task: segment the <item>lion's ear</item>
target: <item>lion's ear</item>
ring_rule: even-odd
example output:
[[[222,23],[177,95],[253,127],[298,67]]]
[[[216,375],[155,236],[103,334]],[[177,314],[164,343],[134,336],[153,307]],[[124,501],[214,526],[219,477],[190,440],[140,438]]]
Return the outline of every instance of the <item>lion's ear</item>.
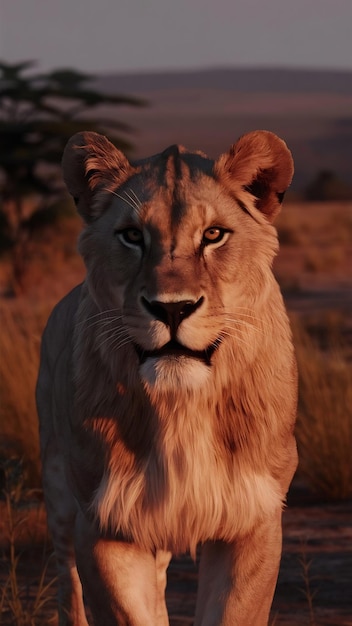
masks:
[[[255,207],[265,215],[268,220],[272,222],[280,210],[284,194],[291,182],[293,174],[293,161],[291,153],[283,140],[273,133],[266,131],[254,131],[243,136],[233,145],[228,153],[221,155],[215,164],[214,171],[215,175],[226,186],[232,188],[235,194],[239,188],[255,197]]]
[[[105,137],[97,133],[85,131],[74,135],[68,142],[64,151],[62,162],[64,180],[69,191],[76,203],[78,211],[87,222],[97,217],[97,209],[94,205],[94,198],[97,191],[105,189],[109,190],[121,185],[132,175],[133,169],[125,156]]]

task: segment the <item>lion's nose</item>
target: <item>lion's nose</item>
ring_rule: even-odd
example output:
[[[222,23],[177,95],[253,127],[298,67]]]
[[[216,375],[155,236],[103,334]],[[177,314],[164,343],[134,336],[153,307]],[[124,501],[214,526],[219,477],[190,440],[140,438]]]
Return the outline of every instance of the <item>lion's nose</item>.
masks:
[[[156,319],[163,322],[165,324],[170,328],[172,335],[176,332],[182,320],[193,314],[201,305],[204,299],[203,296],[196,301],[188,300],[166,302],[156,301],[158,300],[148,301],[146,298],[142,297],[142,303],[146,310]]]

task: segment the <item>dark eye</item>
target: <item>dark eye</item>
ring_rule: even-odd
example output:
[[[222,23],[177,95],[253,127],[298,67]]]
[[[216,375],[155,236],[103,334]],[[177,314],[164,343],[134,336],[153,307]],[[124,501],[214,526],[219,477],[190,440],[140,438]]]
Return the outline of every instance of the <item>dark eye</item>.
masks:
[[[117,232],[124,244],[125,243],[131,245],[137,246],[141,246],[143,243],[143,234],[139,229],[135,228],[127,228],[125,229]]]
[[[202,241],[203,245],[212,244],[220,242],[223,238],[227,231],[221,228],[217,227],[211,227],[204,231],[203,235],[203,239]]]

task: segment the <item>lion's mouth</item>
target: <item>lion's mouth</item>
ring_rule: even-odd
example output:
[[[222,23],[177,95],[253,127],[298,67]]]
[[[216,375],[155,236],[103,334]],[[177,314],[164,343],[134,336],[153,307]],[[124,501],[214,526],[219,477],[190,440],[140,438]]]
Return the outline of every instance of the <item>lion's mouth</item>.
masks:
[[[185,346],[174,340],[170,341],[160,348],[155,350],[146,350],[137,344],[135,344],[135,348],[141,364],[142,364],[149,358],[166,358],[185,357],[200,360],[210,367],[211,363],[211,358],[221,343],[220,337],[204,350],[193,350]]]

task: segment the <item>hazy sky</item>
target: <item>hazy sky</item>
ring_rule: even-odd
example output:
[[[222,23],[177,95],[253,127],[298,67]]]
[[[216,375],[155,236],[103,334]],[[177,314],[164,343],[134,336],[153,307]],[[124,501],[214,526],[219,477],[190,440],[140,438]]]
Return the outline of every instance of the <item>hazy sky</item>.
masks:
[[[0,0],[0,58],[10,62],[30,59],[37,60],[41,69],[60,67],[73,67],[95,73],[101,71],[126,71],[144,69],[192,68],[210,66],[271,66],[352,69],[352,0],[54,0]]]

